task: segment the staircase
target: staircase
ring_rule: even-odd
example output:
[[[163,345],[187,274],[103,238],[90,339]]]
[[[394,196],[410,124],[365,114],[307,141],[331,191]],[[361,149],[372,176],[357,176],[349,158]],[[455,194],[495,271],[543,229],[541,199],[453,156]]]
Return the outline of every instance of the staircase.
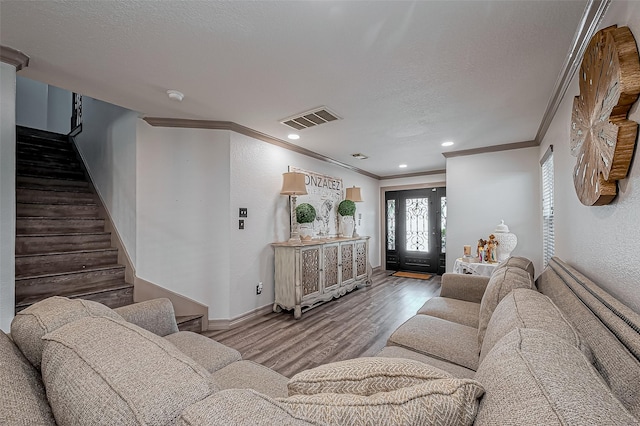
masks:
[[[87,179],[74,147],[67,136],[17,126],[16,167],[16,312],[53,295],[93,300],[113,308],[133,303],[133,285],[125,282],[125,266],[117,264],[118,250],[111,246],[111,234],[105,231],[105,221],[99,216],[98,199]]]

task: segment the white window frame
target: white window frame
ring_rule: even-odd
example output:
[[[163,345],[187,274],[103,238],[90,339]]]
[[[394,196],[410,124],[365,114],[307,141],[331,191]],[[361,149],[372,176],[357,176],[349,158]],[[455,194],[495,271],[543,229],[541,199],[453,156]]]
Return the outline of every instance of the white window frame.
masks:
[[[542,220],[543,242],[543,264],[545,268],[555,253],[554,215],[554,173],[553,146],[551,144],[540,161],[541,166],[542,186]]]

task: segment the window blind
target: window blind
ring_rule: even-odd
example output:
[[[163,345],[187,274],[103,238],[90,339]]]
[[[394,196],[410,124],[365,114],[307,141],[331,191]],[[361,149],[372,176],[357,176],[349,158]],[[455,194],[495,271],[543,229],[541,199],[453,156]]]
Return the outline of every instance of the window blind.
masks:
[[[555,238],[554,237],[554,177],[553,154],[553,147],[551,145],[543,157],[541,162],[542,170],[542,207],[543,229],[543,259],[545,268],[549,261],[554,255]]]

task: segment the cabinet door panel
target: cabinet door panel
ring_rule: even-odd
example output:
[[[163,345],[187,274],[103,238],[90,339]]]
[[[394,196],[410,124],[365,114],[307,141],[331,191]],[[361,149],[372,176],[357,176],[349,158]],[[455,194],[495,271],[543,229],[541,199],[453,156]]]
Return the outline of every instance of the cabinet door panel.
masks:
[[[341,279],[342,283],[355,279],[354,270],[354,243],[345,243],[340,245],[341,263]]]
[[[324,264],[323,268],[324,276],[324,288],[328,289],[339,284],[338,271],[338,261],[339,247],[336,243],[335,245],[326,245],[324,248]]]
[[[319,291],[320,273],[320,248],[309,248],[301,251],[302,259],[302,270],[301,279],[302,297],[315,293]]]
[[[356,245],[356,277],[358,278],[366,275],[367,271],[367,259],[366,242],[357,242]]]

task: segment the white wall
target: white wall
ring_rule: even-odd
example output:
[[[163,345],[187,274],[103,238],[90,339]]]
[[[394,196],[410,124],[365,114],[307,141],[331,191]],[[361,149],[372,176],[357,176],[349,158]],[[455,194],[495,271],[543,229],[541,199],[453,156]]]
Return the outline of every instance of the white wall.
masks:
[[[75,137],[78,148],[85,162],[93,182],[111,217],[129,257],[135,266],[136,262],[136,129],[138,116],[136,112],[90,98],[83,97],[83,131]]]
[[[46,130],[61,134],[68,134],[71,130],[72,102],[72,93],[66,90],[50,85],[48,87],[47,110],[47,126]]]
[[[576,78],[572,83],[558,110],[539,150],[540,157],[550,144],[554,145],[554,185],[555,254],[576,268],[603,287],[634,310],[640,313],[640,157],[637,147],[628,177],[620,181],[618,197],[608,206],[588,207],[581,204],[576,195],[571,175],[577,159],[571,155],[569,149],[572,98],[580,93]],[[640,43],[640,2],[625,2],[613,1],[603,21],[601,28],[616,24],[620,26],[629,26],[636,40],[636,44]],[[640,118],[639,102],[635,103],[630,118],[638,122]]]
[[[452,271],[455,258],[463,256],[463,245],[475,247],[479,238],[487,239],[499,223],[503,219],[518,239],[518,245],[512,254],[527,257],[534,262],[537,276],[542,270],[542,253],[539,148],[530,148],[449,158],[447,162],[447,206],[448,210],[447,229],[447,271]]]
[[[16,124],[15,111],[16,89],[16,70],[14,66],[6,63],[0,63],[0,329],[6,332],[10,332],[10,325],[14,316],[15,302],[15,150],[15,128]]]
[[[138,277],[183,295],[208,306],[210,318],[230,318],[229,306],[231,233],[238,222],[230,222],[230,201],[229,132],[224,131],[152,127],[140,119],[137,126],[137,237],[136,272]]]
[[[54,86],[50,86],[45,83],[18,76],[16,82],[17,87],[16,106],[16,121],[17,125],[64,134],[68,134],[70,130],[70,124],[72,112],[71,100],[72,96],[71,92]]]
[[[48,87],[49,86],[45,83],[17,76],[16,81],[17,91],[17,95],[15,103],[16,117],[16,124],[22,126],[43,130],[47,130]]]
[[[274,251],[270,244],[277,241],[286,241],[289,237],[288,197],[279,195],[282,184],[282,174],[291,166],[341,178],[345,187],[359,186],[364,202],[357,203],[356,215],[362,214],[362,220],[357,229],[359,235],[370,236],[370,261],[373,267],[380,266],[379,244],[380,238],[378,229],[379,217],[379,181],[340,167],[236,133],[231,133],[230,163],[231,167],[231,191],[230,214],[231,219],[230,314],[233,318],[274,301]],[[245,221],[245,230],[238,230],[238,211],[240,207],[248,207],[248,216]],[[259,281],[264,282],[262,295],[256,295],[255,288]]]

